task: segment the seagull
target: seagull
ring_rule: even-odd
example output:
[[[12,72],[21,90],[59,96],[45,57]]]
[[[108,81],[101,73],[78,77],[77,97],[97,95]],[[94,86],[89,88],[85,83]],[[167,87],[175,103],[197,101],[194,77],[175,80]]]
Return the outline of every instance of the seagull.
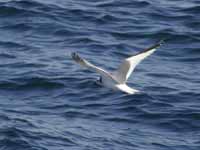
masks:
[[[128,94],[134,94],[139,92],[139,91],[128,86],[126,83],[128,79],[134,70],[137,65],[145,58],[155,52],[157,48],[158,48],[163,44],[163,40],[162,40],[157,43],[149,48],[146,49],[140,52],[135,55],[129,57],[123,60],[121,64],[117,70],[111,73],[107,71],[106,70],[96,66],[88,61],[82,58],[76,53],[75,52],[71,53],[72,59],[77,63],[82,66],[87,68],[92,71],[97,73],[100,74],[100,79],[99,77],[98,83],[108,88],[110,88],[114,90],[119,90]]]

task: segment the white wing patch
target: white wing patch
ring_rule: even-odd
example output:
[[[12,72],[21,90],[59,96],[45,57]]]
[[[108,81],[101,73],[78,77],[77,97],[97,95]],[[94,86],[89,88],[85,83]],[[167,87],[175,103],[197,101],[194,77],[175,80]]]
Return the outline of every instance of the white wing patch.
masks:
[[[138,54],[125,59],[119,67],[117,71],[113,73],[113,75],[115,78],[120,84],[124,84],[127,80],[131,74],[134,70],[137,65],[145,58],[153,53],[162,43],[160,41],[159,43],[139,53]]]
[[[86,67],[91,70],[91,71],[96,72],[105,77],[108,77],[114,80],[114,79],[111,74],[103,69],[92,64],[88,61],[82,58],[76,53],[72,53],[71,56],[72,54],[72,59],[79,64],[84,67]]]

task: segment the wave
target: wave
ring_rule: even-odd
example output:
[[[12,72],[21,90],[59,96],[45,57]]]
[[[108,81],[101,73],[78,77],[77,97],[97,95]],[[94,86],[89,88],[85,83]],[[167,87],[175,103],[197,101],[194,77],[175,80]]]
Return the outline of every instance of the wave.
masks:
[[[1,53],[3,54],[0,54],[0,58],[5,58],[12,59],[16,59],[16,56],[9,54],[5,53]]]
[[[28,46],[17,42],[11,41],[0,41],[0,46],[8,48],[10,48],[23,49],[28,48]]]
[[[200,13],[200,6],[197,5],[192,7],[181,9],[181,11],[187,13],[196,14]]]
[[[26,90],[30,89],[28,90],[35,89],[45,89],[60,88],[64,87],[64,84],[59,82],[60,81],[53,81],[49,79],[41,78],[33,77],[35,78],[20,78],[12,79],[5,81],[1,81],[0,84],[0,88],[5,90],[9,89],[14,90]]]
[[[41,14],[37,11],[30,10],[19,8],[12,6],[1,6],[0,4],[0,16],[2,17],[6,16],[4,17],[20,17],[29,15],[30,16],[34,16],[38,14],[38,15]]]
[[[13,24],[1,26],[1,29],[6,30],[11,30],[20,31],[24,31],[22,32],[27,31],[33,29],[33,27],[25,23],[15,23],[17,24]]]
[[[15,147],[17,149],[23,148],[26,149],[30,149],[31,147],[31,143],[29,143],[26,139],[25,141],[22,137],[30,136],[25,131],[21,130],[18,129],[14,127],[9,127],[11,128],[3,128],[0,130],[1,136],[2,137],[0,141],[1,141],[1,145],[5,147],[3,148],[9,148],[12,144],[12,147]]]
[[[115,2],[112,0],[104,2],[97,2],[96,1],[95,6],[100,7],[104,7],[102,8],[108,7],[112,7],[110,8],[115,7],[121,7],[125,6],[134,7],[139,8],[137,7],[141,8],[139,7],[143,8],[146,7],[150,5],[150,3],[146,1],[135,1],[134,4],[128,1],[121,1]]]
[[[31,63],[27,63],[20,61],[22,62],[14,62],[5,64],[2,66],[5,66],[11,69],[19,68],[23,69],[24,68],[30,68],[28,69],[33,68],[31,69],[35,68],[39,69],[40,68],[44,68],[48,66],[48,65],[41,63],[33,63],[29,62]]]

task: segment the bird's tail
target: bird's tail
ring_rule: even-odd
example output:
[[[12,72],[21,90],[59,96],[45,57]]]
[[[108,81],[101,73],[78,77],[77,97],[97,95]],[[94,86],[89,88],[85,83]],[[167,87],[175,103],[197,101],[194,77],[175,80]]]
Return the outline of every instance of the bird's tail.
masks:
[[[125,84],[118,84],[117,87],[118,89],[128,94],[134,94],[140,92],[138,90],[131,88]]]

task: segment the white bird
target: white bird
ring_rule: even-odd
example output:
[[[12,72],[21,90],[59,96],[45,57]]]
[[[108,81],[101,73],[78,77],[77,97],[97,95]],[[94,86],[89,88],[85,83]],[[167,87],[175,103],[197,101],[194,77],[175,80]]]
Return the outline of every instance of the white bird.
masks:
[[[122,91],[128,94],[133,94],[139,92],[139,91],[128,86],[127,86],[126,82],[137,65],[145,58],[150,55],[159,47],[160,47],[163,42],[162,39],[161,41],[154,45],[149,48],[146,49],[133,56],[126,58],[121,64],[118,69],[114,72],[110,73],[107,71],[90,63],[90,62],[82,58],[76,53],[73,52],[71,55],[73,60],[82,66],[87,68],[92,71],[100,74],[100,76],[99,83],[100,83],[104,86],[109,88]]]

